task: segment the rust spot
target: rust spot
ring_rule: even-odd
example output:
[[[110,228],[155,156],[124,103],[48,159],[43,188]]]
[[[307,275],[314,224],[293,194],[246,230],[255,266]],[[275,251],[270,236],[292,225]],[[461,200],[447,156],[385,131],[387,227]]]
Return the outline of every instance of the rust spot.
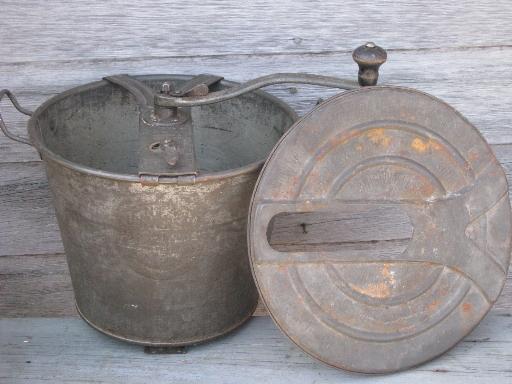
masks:
[[[385,278],[388,278],[390,276],[389,265],[390,264],[385,263],[381,271],[381,275]]]
[[[411,149],[412,148],[416,151],[421,153],[425,152],[428,148],[427,143],[421,139],[420,138],[416,138],[412,141],[411,145]]]
[[[384,147],[388,147],[391,141],[391,138],[385,134],[385,129],[383,128],[376,128],[368,131],[366,135],[370,140],[370,141],[376,145],[382,146]]]
[[[363,150],[363,146],[361,144],[357,144],[355,147],[355,148],[357,151],[361,151]]]
[[[414,183],[410,183],[401,195],[402,198],[407,199],[416,200],[420,200],[420,198],[425,199],[430,197],[434,195],[436,191],[435,187],[426,179],[422,179]]]
[[[385,263],[381,271],[381,274],[387,283],[393,286],[394,286],[396,282],[395,278],[394,273],[393,271],[390,271],[390,265],[387,263]]]
[[[435,190],[433,185],[429,183],[425,183],[420,187],[419,192],[420,192],[422,196],[430,196],[434,194]]]
[[[472,304],[468,303],[464,303],[462,307],[463,307],[463,312],[467,313],[472,311]]]
[[[389,285],[384,282],[379,283],[374,283],[368,284],[364,287],[355,286],[351,284],[351,287],[358,292],[365,295],[375,298],[388,298],[391,294]]]
[[[425,140],[424,140],[420,138],[415,138],[411,143],[411,148],[417,152],[420,153],[424,153],[427,151],[431,150],[440,151],[442,148],[440,144],[436,141],[431,139]]]
[[[470,150],[468,154],[468,159],[470,162],[474,162],[478,160],[480,156],[479,157],[479,153],[477,149],[474,148]]]
[[[428,310],[430,313],[434,313],[437,309],[439,305],[439,301],[438,300],[434,300],[433,302],[428,305]]]
[[[443,148],[440,143],[433,139],[429,140],[430,145],[433,150],[439,151],[443,150]]]
[[[384,263],[379,275],[382,277],[381,282],[369,283],[364,286],[357,286],[350,283],[350,287],[361,294],[375,298],[388,298],[392,295],[392,291],[395,286],[396,282],[395,274],[391,267],[390,263]]]

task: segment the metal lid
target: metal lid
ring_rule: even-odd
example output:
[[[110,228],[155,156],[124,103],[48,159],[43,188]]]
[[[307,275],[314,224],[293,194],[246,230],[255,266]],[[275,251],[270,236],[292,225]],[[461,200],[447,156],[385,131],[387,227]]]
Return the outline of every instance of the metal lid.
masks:
[[[294,125],[276,146],[264,167],[254,193],[250,212],[249,239],[252,269],[261,295],[276,323],[303,350],[327,364],[353,371],[372,373],[395,371],[422,363],[446,351],[472,330],[489,310],[503,287],[510,259],[511,243],[511,218],[507,182],[503,171],[491,150],[474,126],[444,102],[415,90],[392,87],[370,87],[344,93],[323,103]]]

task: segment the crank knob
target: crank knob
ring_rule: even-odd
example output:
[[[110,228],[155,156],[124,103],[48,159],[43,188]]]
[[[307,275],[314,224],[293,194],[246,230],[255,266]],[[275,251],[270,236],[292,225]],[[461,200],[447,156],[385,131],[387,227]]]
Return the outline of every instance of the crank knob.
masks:
[[[373,86],[377,84],[379,73],[378,74],[379,67],[387,60],[387,52],[382,48],[371,42],[367,42],[367,43],[357,48],[353,51],[352,57],[359,67],[358,76],[358,81],[361,86]]]

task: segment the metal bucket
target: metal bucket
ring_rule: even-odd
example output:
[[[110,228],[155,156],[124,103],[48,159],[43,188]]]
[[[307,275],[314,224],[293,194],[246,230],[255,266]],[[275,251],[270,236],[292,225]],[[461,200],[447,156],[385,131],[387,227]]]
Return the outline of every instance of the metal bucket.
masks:
[[[196,168],[192,174],[161,177],[141,174],[139,167],[143,154],[140,149],[140,96],[110,81],[103,80],[69,90],[47,101],[34,112],[29,122],[30,142],[37,148],[46,164],[47,174],[68,263],[79,314],[94,328],[116,338],[145,345],[166,346],[181,346],[205,341],[227,333],[248,319],[256,307],[258,295],[252,279],[247,255],[246,226],[249,202],[260,167],[273,146],[296,118],[295,112],[279,100],[261,91],[254,92],[215,104],[186,108],[192,126]],[[158,94],[163,82],[172,83],[178,88],[193,78],[179,75],[155,75],[134,78]],[[217,91],[235,85],[220,79],[210,86]],[[187,153],[181,156],[187,162]]]
[[[274,84],[300,83],[346,89],[377,84],[379,66],[386,60],[386,51],[370,42],[356,49],[353,56],[359,67],[358,82],[335,77],[300,73],[282,73],[264,76],[241,84],[224,81],[221,77],[210,75],[189,76],[171,75],[136,76],[117,75],[67,91],[47,101],[33,113],[21,107],[9,90],[0,91],[0,99],[6,94],[20,112],[30,115],[28,139],[11,134],[0,117],[0,129],[10,138],[35,146],[44,161],[65,249],[79,313],[91,325],[102,332],[122,340],[152,346],[181,346],[209,340],[230,331],[245,321],[255,309],[258,296],[250,271],[246,233],[249,205],[258,174],[263,162],[284,133],[298,117],[281,101],[256,89]],[[285,187],[295,181],[280,177],[275,181]],[[285,168],[302,160],[295,157]]]

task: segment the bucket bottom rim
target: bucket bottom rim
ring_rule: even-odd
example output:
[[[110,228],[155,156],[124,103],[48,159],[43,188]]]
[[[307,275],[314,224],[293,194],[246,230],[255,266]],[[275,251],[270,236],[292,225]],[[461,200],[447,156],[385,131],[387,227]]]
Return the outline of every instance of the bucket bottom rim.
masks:
[[[142,339],[133,339],[118,335],[102,328],[95,324],[84,315],[75,300],[75,306],[79,315],[84,321],[84,322],[97,331],[105,335],[120,341],[142,346],[159,347],[170,347],[193,346],[209,342],[226,335],[238,328],[248,321],[252,316],[257,308],[258,300],[245,317],[243,317],[240,321],[221,331],[205,338],[189,340],[190,341],[168,342],[156,342],[146,341]]]

